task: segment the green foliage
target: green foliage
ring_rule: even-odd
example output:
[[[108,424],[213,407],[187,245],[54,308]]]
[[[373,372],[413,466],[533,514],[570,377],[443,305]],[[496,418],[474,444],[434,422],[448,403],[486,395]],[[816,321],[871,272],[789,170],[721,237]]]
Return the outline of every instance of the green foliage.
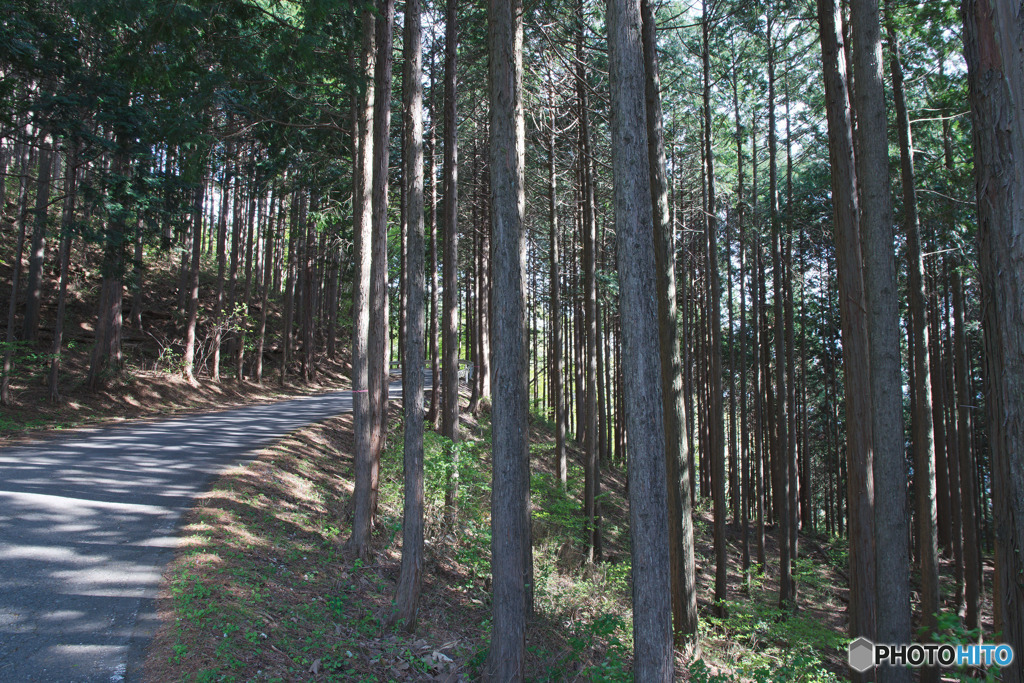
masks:
[[[758,681],[797,681],[815,683],[837,680],[823,667],[822,654],[842,652],[849,642],[844,634],[837,632],[811,614],[786,612],[778,606],[775,594],[756,589],[747,601],[725,601],[726,617],[722,618],[710,613],[704,615],[700,624],[703,633],[725,638],[730,642],[748,649],[747,655],[733,666],[739,672],[753,676]],[[739,679],[711,677],[708,681],[730,681]],[[804,572],[805,580],[810,572]]]
[[[579,499],[563,489],[560,480],[550,473],[534,470],[531,477],[531,498],[539,504],[532,515],[537,543],[548,537],[553,537],[556,543],[584,543],[584,520],[581,514],[582,505]]]
[[[737,666],[741,673],[715,672],[702,660],[698,660],[691,664],[689,670],[691,683],[745,683],[749,681],[756,683],[838,683],[839,679],[831,672],[821,666],[814,657],[806,654],[797,654],[789,657],[782,662],[759,666],[751,670],[746,667]]]
[[[967,629],[963,624],[959,616],[954,612],[943,612],[936,613],[936,629],[929,634],[919,633],[924,641],[938,643],[946,643],[955,645],[982,643],[982,629]],[[981,671],[981,678],[974,676],[971,668],[966,666],[947,670],[943,674],[959,681],[983,681],[987,683],[994,683],[999,680],[998,670],[994,667]],[[998,639],[994,637],[990,642],[994,644]]]

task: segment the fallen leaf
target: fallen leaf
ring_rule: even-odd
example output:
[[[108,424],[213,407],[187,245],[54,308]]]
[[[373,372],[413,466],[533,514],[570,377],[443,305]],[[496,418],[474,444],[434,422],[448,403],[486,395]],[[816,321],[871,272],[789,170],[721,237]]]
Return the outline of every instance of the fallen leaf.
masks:
[[[315,675],[319,672],[321,665],[321,659],[317,658],[310,667],[309,672]]]

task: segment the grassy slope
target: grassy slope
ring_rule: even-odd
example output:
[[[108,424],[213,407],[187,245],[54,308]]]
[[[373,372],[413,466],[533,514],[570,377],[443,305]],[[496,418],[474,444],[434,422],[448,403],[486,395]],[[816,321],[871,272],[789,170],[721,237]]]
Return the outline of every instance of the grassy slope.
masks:
[[[489,627],[489,423],[464,420],[463,428],[472,438],[461,447],[460,512],[455,529],[442,523],[448,445],[434,434],[427,434],[427,544],[419,622],[414,636],[380,628],[395,591],[401,556],[401,433],[393,432],[382,465],[380,512],[372,561],[352,563],[343,553],[351,485],[351,420],[345,417],[299,431],[261,454],[255,462],[225,475],[191,512],[183,532],[184,544],[167,573],[161,608],[164,626],[149,654],[146,673],[150,681],[306,681],[472,680],[485,657]],[[582,566],[581,528],[578,515],[583,471],[573,462],[569,497],[561,493],[550,468],[551,431],[539,421],[533,428],[533,498],[536,611],[529,634],[528,680],[628,680],[631,651],[628,530],[623,476],[613,468],[603,473],[605,562],[595,567]],[[805,542],[809,560],[802,565],[802,612],[784,620],[774,607],[777,594],[770,578],[757,578],[749,596],[739,590],[738,535],[731,536],[730,619],[711,620],[707,602],[713,579],[710,516],[701,509],[696,523],[704,667],[689,667],[679,655],[678,679],[709,682],[713,673],[762,670],[762,680],[832,681],[845,663],[845,583],[828,561],[839,559],[828,547]],[[768,540],[769,558],[775,558],[773,540]]]

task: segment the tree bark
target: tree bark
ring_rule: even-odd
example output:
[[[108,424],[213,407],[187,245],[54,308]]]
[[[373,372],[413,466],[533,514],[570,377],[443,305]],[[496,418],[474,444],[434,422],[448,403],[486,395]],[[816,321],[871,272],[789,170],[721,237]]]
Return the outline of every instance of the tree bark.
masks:
[[[29,262],[28,276],[26,283],[26,301],[23,324],[23,341],[35,341],[38,332],[42,294],[42,280],[46,246],[46,226],[54,155],[52,145],[46,143],[45,136],[40,136],[40,147],[36,199]]]
[[[563,489],[567,489],[567,461],[565,441],[566,434],[563,392],[563,366],[562,351],[561,296],[557,183],[556,152],[556,138],[557,116],[554,103],[554,83],[549,83],[549,107],[551,111],[551,120],[548,138],[549,222],[549,251],[550,263],[549,268],[551,337],[550,370],[551,401],[555,420],[555,440],[554,465]]]
[[[651,200],[654,233],[656,280],[658,300],[660,375],[665,434],[665,454],[668,508],[671,597],[674,640],[677,646],[691,647],[696,644],[698,624],[690,478],[687,448],[685,437],[687,416],[684,410],[682,375],[678,330],[673,227],[669,219],[669,205],[659,67],[656,42],[656,22],[649,0],[641,0],[643,28],[642,39],[644,52],[647,144],[648,162],[650,168]]]
[[[785,297],[782,268],[783,244],[778,205],[776,111],[775,45],[772,33],[774,18],[769,12],[767,35],[768,44],[769,164],[769,195],[771,230],[771,251],[774,293],[773,300],[775,335],[775,432],[772,462],[774,496],[780,554],[780,606],[788,610],[795,607],[794,585],[792,571],[792,547],[791,543],[788,418],[786,386],[785,322],[783,301]]]
[[[1015,0],[963,0],[964,36],[972,117],[978,216],[979,271],[982,294],[982,315],[988,383],[988,421],[992,471],[992,498],[996,547],[996,591],[993,600],[1001,617],[994,626],[1017,654],[1012,664],[1002,671],[1006,680],[1024,679],[1024,500],[1024,334],[1020,315],[1024,307],[1024,169],[1024,57],[1019,48],[1024,41],[1024,14]]]
[[[183,358],[184,373],[186,380],[195,386],[195,356],[199,301],[199,275],[202,243],[203,205],[205,197],[205,158],[198,161],[198,185],[193,189],[192,224],[192,253],[189,267],[188,286],[189,291],[186,336]]]
[[[0,379],[0,405],[11,405],[10,386],[10,374],[12,370],[13,351],[15,340],[15,319],[19,289],[19,283],[22,266],[26,229],[28,186],[28,169],[32,160],[32,153],[26,144],[22,149],[17,221],[18,225],[18,233],[15,249],[15,255],[11,271],[11,291],[8,306],[8,315],[2,375]]]
[[[709,378],[709,414],[708,427],[714,521],[714,543],[716,563],[714,601],[716,613],[721,617],[725,614],[724,602],[727,595],[727,553],[725,527],[728,514],[726,503],[726,462],[724,438],[724,418],[722,370],[721,291],[718,251],[718,228],[711,118],[710,43],[711,18],[708,12],[708,1],[704,0],[702,29],[703,39],[703,89],[705,162],[707,182],[707,211],[706,215],[709,301],[708,325],[710,349]]]
[[[444,233],[443,268],[442,358],[442,410],[441,433],[451,441],[458,441],[459,403],[458,365],[459,361],[458,320],[458,143],[456,87],[457,76],[458,17],[456,0],[446,0],[446,15],[444,89],[443,229]],[[454,503],[454,490],[450,490],[449,497]],[[457,462],[455,473],[457,478]]]
[[[422,68],[420,0],[406,0],[403,47],[405,54],[403,78],[403,98],[405,114],[404,165],[403,174],[406,202],[406,327],[403,339],[405,344],[402,375],[404,419],[404,487],[402,560],[393,621],[401,623],[404,629],[411,632],[415,628],[423,565],[424,507],[423,437],[424,433],[423,341],[424,335],[424,266]]]
[[[431,255],[430,278],[430,317],[429,324],[431,376],[431,396],[429,409],[426,420],[436,430],[438,425],[440,397],[441,392],[438,331],[439,305],[438,255],[437,203],[436,134],[438,111],[435,105],[434,90],[434,63],[431,59],[430,74],[431,93],[430,108],[429,174],[430,195],[429,206]]]
[[[366,182],[369,186],[369,207],[363,207],[364,214],[369,211],[368,243],[364,246],[369,252],[369,279],[367,326],[367,400],[365,417],[368,433],[365,437],[366,457],[356,461],[356,478],[354,492],[353,532],[348,544],[349,550],[361,558],[367,556],[370,537],[375,518],[380,455],[384,446],[387,404],[384,398],[388,389],[388,325],[386,295],[387,265],[387,212],[392,50],[394,0],[382,0],[374,17],[374,99],[372,127],[372,150],[369,154]],[[364,142],[370,142],[369,131],[364,131]],[[361,448],[360,435],[357,430],[357,449]]]
[[[526,243],[523,221],[525,205],[524,183],[525,127],[522,94],[522,8],[518,0],[491,0],[488,12],[488,37],[490,57],[490,151],[494,294],[493,397],[492,420],[493,429],[492,532],[493,615],[490,654],[485,670],[485,679],[503,682],[523,680],[526,651],[526,618],[532,610],[532,550],[530,524],[529,447],[525,310],[525,267]]]
[[[665,439],[658,334],[650,176],[646,139],[645,83],[639,0],[607,0],[611,94],[615,226],[619,270],[622,331],[622,370],[628,381],[624,383],[628,439],[630,518],[633,575],[634,677],[645,682],[672,681],[673,675],[667,505],[665,478]]]
[[[446,0],[444,91],[443,227],[444,233],[443,268],[442,359],[441,434],[453,442],[459,441],[459,392],[458,369],[459,364],[458,309],[458,172],[457,79],[458,21],[457,0]],[[457,450],[452,449],[445,503],[446,515],[449,520],[454,520],[457,513],[457,496],[459,467]]]
[[[596,280],[596,221],[594,192],[590,158],[591,153],[589,115],[589,105],[585,72],[586,67],[583,49],[583,2],[578,7],[580,24],[576,37],[576,82],[580,124],[579,128],[582,202],[583,206],[581,229],[583,283],[583,325],[584,395],[582,434],[585,473],[584,494],[585,537],[587,545],[587,561],[591,563],[601,558],[595,549],[600,547],[599,513],[597,499],[600,487],[597,401],[596,334],[596,309],[597,303]]]
[[[840,307],[847,432],[847,453],[849,516],[850,636],[874,639],[876,626],[874,531],[874,489],[868,342],[859,218],[859,205],[850,100],[845,75],[846,63],[843,53],[840,11],[834,0],[818,0],[818,16],[822,52],[832,172],[834,235],[836,246],[837,278]],[[851,669],[851,675],[862,681],[866,678]],[[837,486],[837,503],[843,498]]]
[[[885,643],[910,642],[909,561],[907,555],[908,526],[902,395],[894,387],[901,386],[899,323],[887,149],[887,128],[878,8],[878,0],[851,0],[851,27],[856,88],[854,97],[857,125],[857,177],[860,194],[860,220],[869,343],[873,468],[875,491],[875,546],[876,552],[877,640]],[[910,671],[904,667],[890,667],[878,671],[879,681],[909,681]]]
[[[354,230],[354,251],[353,304],[352,377],[355,482],[367,491],[356,496],[367,495],[373,466],[371,451],[372,418],[370,413],[369,374],[370,283],[371,273],[372,218],[372,179],[373,175],[375,86],[373,81],[376,59],[374,21],[373,12],[366,10],[362,17],[362,59],[366,89],[357,106],[357,146],[354,173],[353,206]],[[367,505],[361,499],[354,506],[353,532],[347,546],[358,555],[364,554],[368,539],[368,521],[364,517]]]
[[[960,468],[965,590],[965,625],[969,630],[979,628],[981,587],[980,566],[980,552],[976,516],[977,504],[975,468],[971,434],[973,428],[970,409],[969,380],[970,367],[968,358],[964,322],[964,300],[962,276],[958,267],[953,273],[954,354],[957,416]]]
[[[375,90],[373,171],[370,300],[370,324],[368,340],[368,363],[371,424],[371,462],[368,495],[367,522],[366,531],[372,529],[376,515],[379,480],[379,462],[386,443],[390,368],[390,323],[388,289],[388,203],[390,131],[390,106],[392,89],[393,39],[395,0],[381,0],[375,26],[376,34]]]
[[[939,583],[936,478],[936,459],[944,440],[941,430],[941,407],[933,411],[933,390],[938,390],[936,372],[930,357],[932,335],[927,320],[924,270],[916,196],[910,124],[904,92],[902,67],[898,53],[899,47],[892,23],[893,0],[886,0],[891,75],[900,153],[904,228],[906,233],[908,266],[908,296],[914,344],[911,350],[914,364],[914,409],[912,417],[914,460],[914,477],[921,584],[920,593],[921,624],[927,631],[924,640],[929,643],[936,626],[936,614],[939,610]],[[922,670],[922,681],[938,681],[938,670],[933,667]],[[944,517],[948,522],[948,507],[944,506]]]
[[[66,315],[67,293],[72,240],[71,225],[74,220],[78,175],[78,141],[73,141],[69,152],[65,170],[64,201],[61,223],[61,234],[59,260],[60,268],[57,311],[54,327],[51,364],[49,378],[49,400],[56,403],[59,399],[59,379],[63,341],[64,320]]]

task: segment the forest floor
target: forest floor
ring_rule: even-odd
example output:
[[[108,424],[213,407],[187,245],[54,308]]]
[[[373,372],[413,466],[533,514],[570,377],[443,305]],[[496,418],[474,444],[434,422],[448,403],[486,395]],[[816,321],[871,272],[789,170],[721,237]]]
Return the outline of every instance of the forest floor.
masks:
[[[166,572],[160,605],[163,624],[145,663],[148,681],[463,681],[477,678],[487,653],[489,630],[490,497],[489,418],[463,414],[458,516],[454,524],[444,522],[444,489],[452,445],[429,430],[426,439],[426,542],[423,589],[415,634],[384,628],[400,571],[402,478],[401,425],[395,420],[382,461],[378,521],[369,562],[350,559],[345,553],[352,485],[352,416],[298,430],[245,465],[225,474],[186,516],[180,549]],[[586,564],[579,502],[583,478],[579,451],[571,449],[569,492],[563,493],[552,468],[553,431],[537,418],[531,426],[535,610],[528,632],[528,681],[629,680],[632,648],[628,519],[624,475],[618,467],[606,467],[602,474],[603,562]],[[844,681],[846,648],[846,589],[844,544],[802,537],[803,558],[799,563],[800,611],[786,616],[777,608],[777,555],[774,537],[766,536],[767,570],[742,588],[739,531],[730,524],[728,617],[716,618],[710,612],[714,576],[710,513],[700,507],[695,518],[699,594],[701,661],[677,652],[678,681]]]
[[[278,303],[271,301],[266,336],[263,383],[237,382],[229,335],[239,319],[228,319],[221,323],[225,341],[220,382],[210,379],[216,300],[216,264],[206,257],[202,263],[197,351],[197,383],[191,384],[184,379],[182,361],[184,317],[178,305],[178,273],[172,259],[158,259],[146,270],[139,326],[131,323],[136,294],[128,290],[124,300],[122,338],[124,365],[119,372],[104,377],[101,387],[94,391],[85,387],[94,335],[97,293],[101,279],[95,253],[72,259],[63,347],[61,351],[60,401],[50,402],[48,381],[57,306],[56,273],[47,272],[42,293],[41,324],[36,342],[14,342],[11,382],[12,405],[0,409],[0,445],[41,430],[67,429],[79,426],[104,424],[145,417],[165,416],[276,400],[350,386],[346,351],[342,350],[336,359],[319,358],[316,382],[307,384],[298,377],[298,364],[290,364],[288,380],[282,386],[279,373],[281,356]],[[13,237],[4,230],[0,232],[0,281],[9,282],[13,255]],[[255,329],[259,314],[259,301],[251,304],[247,329]],[[252,336],[246,342],[247,372],[251,373]],[[0,306],[6,315],[9,300],[3,298]],[[0,332],[0,353],[6,346]]]

